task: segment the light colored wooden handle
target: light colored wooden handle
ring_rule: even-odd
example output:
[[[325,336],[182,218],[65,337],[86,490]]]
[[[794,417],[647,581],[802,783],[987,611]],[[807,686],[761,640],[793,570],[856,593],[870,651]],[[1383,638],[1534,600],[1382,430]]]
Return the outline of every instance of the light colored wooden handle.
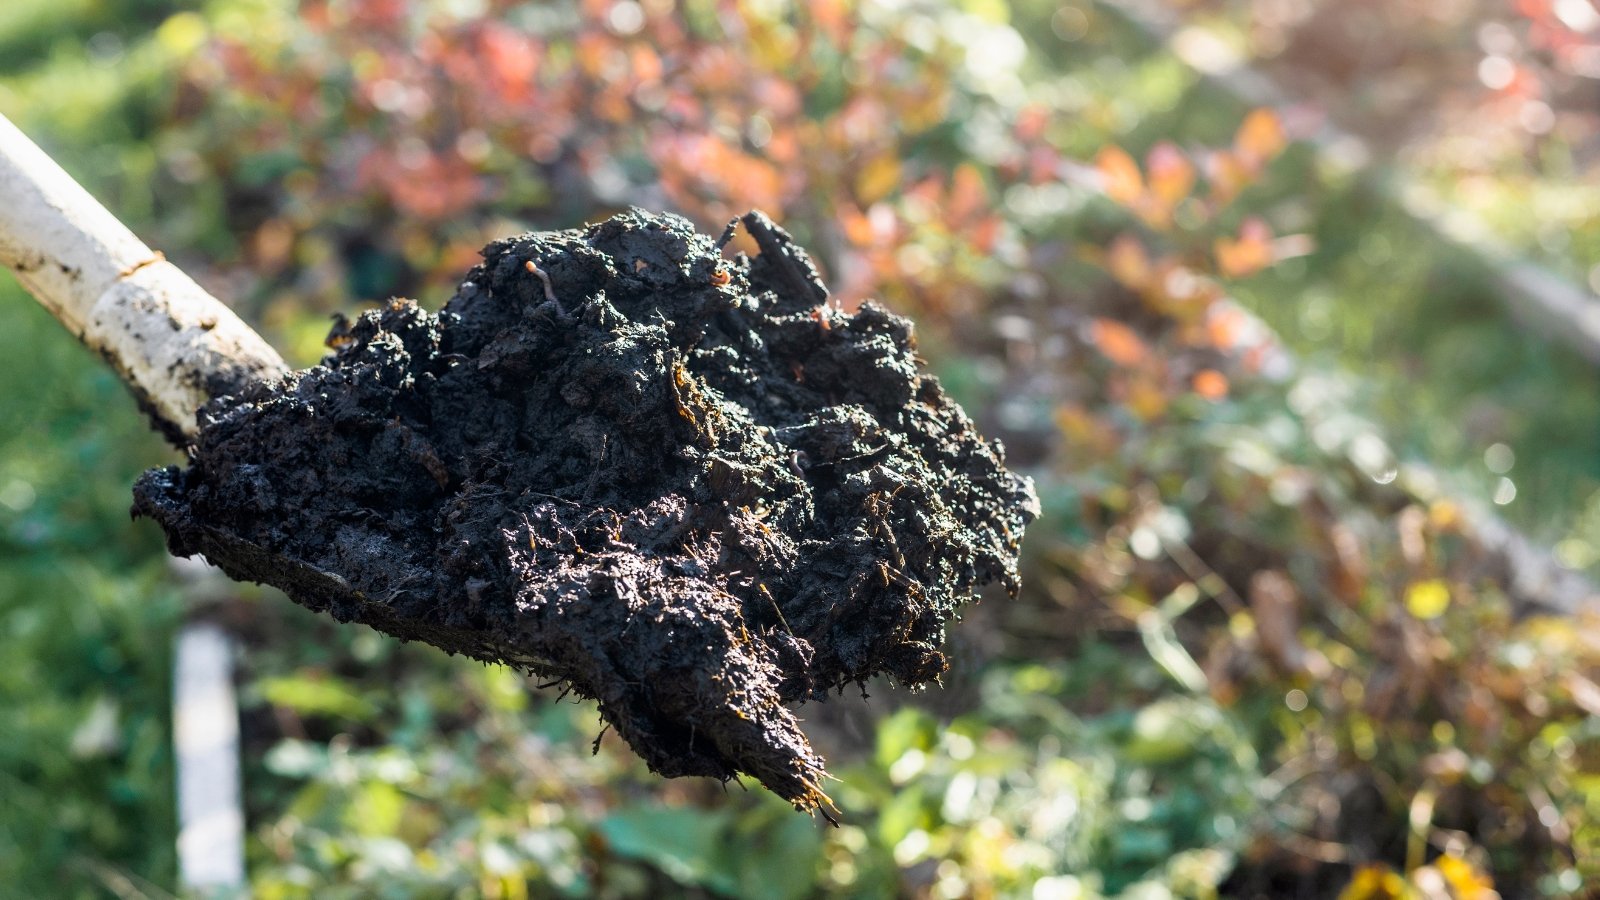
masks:
[[[234,313],[133,234],[5,117],[0,115],[0,260],[53,316],[115,368],[159,429],[180,447],[196,434],[196,410],[210,398],[235,392],[252,381],[276,379],[288,371],[280,355]]]

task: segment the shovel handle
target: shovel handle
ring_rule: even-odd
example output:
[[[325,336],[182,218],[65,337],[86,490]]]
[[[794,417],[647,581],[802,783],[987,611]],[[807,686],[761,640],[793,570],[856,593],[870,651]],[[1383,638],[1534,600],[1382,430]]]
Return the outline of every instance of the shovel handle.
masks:
[[[276,379],[288,371],[280,355],[243,321],[158,252],[149,248],[5,117],[0,114],[0,261],[59,322],[115,368],[155,425],[175,446],[186,446],[197,433],[196,412],[208,399],[236,392],[255,381]]]

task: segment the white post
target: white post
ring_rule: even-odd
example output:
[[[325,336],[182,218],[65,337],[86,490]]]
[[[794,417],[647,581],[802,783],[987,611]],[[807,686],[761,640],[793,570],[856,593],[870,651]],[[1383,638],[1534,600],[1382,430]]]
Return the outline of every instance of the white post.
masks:
[[[6,118],[0,115],[0,261],[73,335],[112,364],[168,438],[181,445],[196,432],[196,410],[211,397],[235,391],[252,381],[277,378],[288,370],[279,355],[235,314],[158,253],[139,240]]]
[[[176,755],[179,830],[178,845],[180,879],[186,888],[202,895],[235,891],[244,885],[244,825],[241,802],[238,711],[232,683],[233,653],[229,636],[215,624],[191,623],[183,628],[177,642],[174,681],[174,740]]]

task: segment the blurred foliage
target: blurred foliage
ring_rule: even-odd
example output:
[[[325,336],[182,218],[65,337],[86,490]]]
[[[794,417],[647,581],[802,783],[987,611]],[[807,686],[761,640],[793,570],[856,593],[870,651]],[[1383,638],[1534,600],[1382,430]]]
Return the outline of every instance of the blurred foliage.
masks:
[[[1594,213],[1600,190],[1600,12],[1589,0],[1473,0],[1444,4],[1254,0],[1185,0],[1178,2],[1187,22],[1213,30],[1228,50],[1265,68],[1300,96],[1313,101],[1332,119],[1370,143],[1383,158],[1398,158],[1454,208],[1472,212],[1489,225],[1497,237],[1600,292],[1600,217]]]
[[[68,884],[170,882],[175,878],[167,648],[180,612],[177,590],[167,582],[158,536],[127,527],[128,479],[162,458],[160,446],[114,376],[12,283],[0,284],[0,359],[0,393],[0,586],[0,761],[0,880],[20,896],[99,896],[88,890],[61,890],[63,877]]]
[[[1510,327],[1471,257],[1425,235],[1354,170],[1330,170],[1302,145],[1303,114],[1242,108],[1149,41],[1109,3],[895,2],[368,0],[12,1],[0,13],[0,105],[124,218],[255,320],[301,364],[319,357],[329,312],[400,293],[440,303],[488,238],[513,229],[567,226],[629,203],[681,210],[711,231],[752,204],[768,209],[817,251],[844,305],[875,295],[918,317],[924,349],[950,388],[1039,480],[1047,517],[1030,532],[1024,598],[981,605],[953,635],[956,668],[946,689],[911,698],[887,688],[807,710],[813,738],[834,763],[841,828],[799,817],[764,793],[654,777],[599,725],[593,708],[530,691],[524,679],[316,618],[271,595],[235,587],[217,614],[241,637],[251,887],[259,897],[646,896],[1188,897],[1301,895],[1358,898],[1574,895],[1600,873],[1600,623],[1523,617],[1480,533],[1489,508],[1550,541],[1572,569],[1600,563],[1600,379],[1591,367]],[[175,882],[166,700],[169,635],[183,611],[150,529],[121,519],[132,473],[162,456],[107,375],[7,284],[0,420],[0,645],[10,661],[0,750],[0,874],[23,895],[160,896]],[[1220,29],[1293,6],[1239,1],[1186,4]],[[1501,23],[1529,39],[1549,24],[1530,6]],[[1445,26],[1401,36],[1466,57]]]

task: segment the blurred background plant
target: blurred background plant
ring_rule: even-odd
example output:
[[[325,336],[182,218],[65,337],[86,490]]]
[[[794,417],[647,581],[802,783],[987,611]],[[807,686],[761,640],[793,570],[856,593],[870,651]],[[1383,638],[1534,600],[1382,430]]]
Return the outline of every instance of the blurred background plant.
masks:
[[[1518,329],[1480,258],[1412,217],[1383,185],[1399,172],[1488,221],[1511,246],[1576,281],[1596,281],[1600,18],[1585,1],[1426,4],[1259,0],[1169,3],[1188,40],[1215,39],[1297,98],[1281,109],[1255,108],[1185,62],[1128,5],[1092,0],[510,2],[506,0],[12,0],[0,9],[0,107],[142,234],[238,307],[299,365],[317,361],[330,315],[403,294],[437,307],[493,235],[590,221],[628,204],[679,210],[709,231],[753,205],[768,210],[817,253],[842,304],[876,296],[918,319],[923,351],[952,390],[1039,480],[1047,518],[1030,531],[1024,597],[982,603],[951,636],[956,664],[944,689],[911,696],[888,685],[806,710],[813,737],[835,766],[842,827],[821,827],[759,791],[656,779],[599,727],[593,708],[531,690],[525,679],[322,620],[251,586],[178,584],[151,528],[123,518],[133,474],[168,458],[114,380],[9,282],[1,285],[0,423],[0,684],[0,876],[22,896],[167,896],[175,887],[167,648],[184,615],[215,617],[240,638],[250,883],[261,898],[371,896],[1457,897],[1577,896],[1600,877],[1600,632],[1593,613],[1546,616],[1488,539],[1499,516],[1553,551],[1562,568],[1600,575],[1600,374],[1577,353]],[[1329,152],[1308,139],[1329,118],[1365,139],[1365,157]]]

